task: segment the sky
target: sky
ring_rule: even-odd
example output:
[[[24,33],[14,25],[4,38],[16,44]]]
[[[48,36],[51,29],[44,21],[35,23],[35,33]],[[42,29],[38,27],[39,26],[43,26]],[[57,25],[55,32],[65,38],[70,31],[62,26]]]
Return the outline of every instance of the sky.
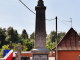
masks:
[[[45,13],[46,18],[44,19],[49,19],[45,21],[46,25],[46,30],[47,34],[51,34],[49,33],[54,30],[55,32],[56,28],[55,18],[57,15],[58,19],[58,28],[57,26],[58,30],[58,34],[60,32],[67,32],[71,27],[71,22],[65,22],[67,21],[71,21],[70,17],[71,19],[72,17],[72,25],[73,29],[77,31],[78,34],[80,31],[80,0],[43,0],[44,2],[45,7],[46,5],[46,12],[45,10],[46,14]],[[21,34],[23,29],[27,29],[26,30],[29,35],[33,33],[35,30],[35,21],[36,15],[34,14],[30,11],[23,5],[22,4],[19,0],[0,0],[0,27],[2,28],[6,28],[6,29],[10,26],[17,30],[19,34]],[[25,4],[27,6],[34,12],[36,13],[35,9],[35,5],[36,7],[37,5],[38,0],[22,0]],[[47,21],[49,20],[51,20],[51,21]],[[50,19],[55,19],[53,20]]]

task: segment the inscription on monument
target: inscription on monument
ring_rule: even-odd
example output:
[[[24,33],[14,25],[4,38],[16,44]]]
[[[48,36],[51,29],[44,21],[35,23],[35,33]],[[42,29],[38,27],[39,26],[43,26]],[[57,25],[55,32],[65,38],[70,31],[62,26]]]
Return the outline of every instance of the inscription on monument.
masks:
[[[48,55],[32,55],[34,56],[33,60],[48,60]]]

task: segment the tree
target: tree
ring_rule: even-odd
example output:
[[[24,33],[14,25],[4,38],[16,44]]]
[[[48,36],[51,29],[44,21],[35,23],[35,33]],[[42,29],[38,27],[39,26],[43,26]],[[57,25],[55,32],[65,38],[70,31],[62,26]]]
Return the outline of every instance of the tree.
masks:
[[[52,41],[53,42],[55,42],[56,32],[55,31],[51,31],[50,35],[49,33],[48,39]]]
[[[51,51],[52,49],[53,48],[57,45],[56,44],[55,42],[51,42],[51,40],[48,40],[46,43],[46,48]]]
[[[3,47],[1,46],[5,44],[5,37],[6,39],[5,32],[7,30],[4,30],[5,28],[4,29],[0,28],[0,48]]]
[[[34,39],[34,32],[30,35],[30,39]]]
[[[53,42],[57,41],[56,40],[56,32],[55,31],[51,31],[51,32],[47,37],[47,39],[52,41]],[[65,34],[65,32],[59,32],[61,33],[57,33],[57,38],[58,42],[62,39]]]
[[[17,30],[14,30],[14,38],[17,42],[19,39]]]
[[[78,34],[80,38],[80,31]]]
[[[21,35],[21,36],[24,40],[25,39],[27,38],[28,40],[28,34],[24,28]]]
[[[23,40],[25,39],[21,39],[23,38],[19,35],[18,36],[18,40],[14,43],[18,43],[16,44],[20,43],[23,44]]]
[[[29,51],[34,47],[34,40],[32,39],[26,39],[24,40],[23,41],[23,45],[27,46],[28,49],[26,50]]]
[[[3,31],[6,32],[6,28],[3,28]]]
[[[57,38],[58,42],[61,40],[66,33],[65,32],[62,32],[58,33],[58,37],[57,35],[58,39]]]
[[[17,30],[14,30],[13,27],[9,27],[6,32],[6,39],[5,40],[9,43],[11,41],[15,43],[17,40],[18,42],[18,35]]]

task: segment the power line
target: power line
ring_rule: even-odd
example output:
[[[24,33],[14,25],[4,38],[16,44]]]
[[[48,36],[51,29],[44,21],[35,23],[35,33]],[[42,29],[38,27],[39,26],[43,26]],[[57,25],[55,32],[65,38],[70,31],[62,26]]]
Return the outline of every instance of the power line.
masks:
[[[34,13],[27,5],[26,7],[26,3],[25,5],[21,0],[19,0],[24,6],[34,14],[36,15],[36,13]],[[44,19],[48,21],[54,20],[55,19]]]
[[[58,18],[58,20],[59,20],[63,23],[69,27],[70,27],[70,26],[66,24]],[[68,22],[73,22],[71,21],[65,21]],[[80,31],[78,30],[76,29],[76,31]]]
[[[71,21],[61,20],[67,22],[71,22],[71,28],[72,26],[72,17],[71,19],[70,17]]]
[[[47,19],[45,20],[50,21],[55,20],[53,19]]]
[[[20,0],[19,0],[22,4],[34,14],[36,14],[27,6]]]
[[[66,24],[58,18],[58,20],[59,20],[63,23],[69,27],[70,27],[70,26]]]

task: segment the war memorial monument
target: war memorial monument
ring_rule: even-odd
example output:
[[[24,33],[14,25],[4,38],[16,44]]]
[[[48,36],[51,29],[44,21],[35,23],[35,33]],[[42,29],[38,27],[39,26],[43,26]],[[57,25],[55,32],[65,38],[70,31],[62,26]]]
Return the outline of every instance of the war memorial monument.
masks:
[[[48,60],[49,49],[48,51],[46,48],[46,28],[45,17],[45,13],[46,7],[44,5],[43,0],[39,0],[38,3],[39,4],[35,7],[36,13],[36,19],[35,23],[36,21],[35,30],[35,37],[34,48],[35,49],[31,50],[32,56],[32,60]]]

